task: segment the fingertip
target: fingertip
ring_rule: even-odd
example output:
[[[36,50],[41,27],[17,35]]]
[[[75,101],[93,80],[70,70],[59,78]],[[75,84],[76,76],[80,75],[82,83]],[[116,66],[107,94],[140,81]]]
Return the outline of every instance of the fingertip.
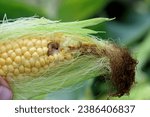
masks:
[[[12,98],[12,91],[6,87],[4,86],[0,86],[0,100],[11,100]]]

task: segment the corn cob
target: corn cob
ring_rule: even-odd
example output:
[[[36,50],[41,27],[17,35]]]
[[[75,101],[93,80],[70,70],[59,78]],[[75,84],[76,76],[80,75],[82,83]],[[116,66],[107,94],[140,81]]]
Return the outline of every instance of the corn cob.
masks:
[[[77,83],[90,78],[102,75],[110,75],[112,83],[116,86],[117,90],[117,95],[120,96],[124,94],[124,93],[128,93],[134,81],[134,70],[136,62],[132,58],[127,51],[116,46],[106,41],[98,40],[95,37],[89,36],[89,33],[98,33],[92,30],[82,28],[85,27],[106,21],[110,20],[106,18],[101,18],[93,19],[85,21],[65,23],[53,22],[43,18],[40,19],[36,18],[28,18],[26,19],[20,19],[14,22],[6,23],[1,24],[0,45],[0,75],[7,80],[10,84],[13,90],[14,94],[14,99],[28,99],[34,96],[39,95],[43,93],[48,93]],[[128,70],[128,66],[130,67]]]
[[[40,73],[40,72],[46,69],[53,63],[59,62],[75,58],[75,55],[73,55],[73,52],[78,51],[78,54],[89,53],[89,54],[93,51],[95,51],[91,49],[91,47],[95,47],[92,49],[96,49],[96,45],[91,43],[82,43],[82,42],[72,45],[62,45],[64,44],[64,40],[62,40],[66,37],[67,39],[67,35],[66,34],[64,38],[62,33],[55,33],[51,35],[50,34],[49,38],[45,37],[23,37],[20,39],[10,41],[2,42],[0,44],[0,66],[0,75],[5,78],[10,77],[14,77],[20,75],[29,75],[33,76],[41,74]],[[71,41],[68,39],[68,40],[66,41]],[[35,73],[39,73],[39,74],[35,74]],[[68,38],[69,38],[69,35],[68,34]]]

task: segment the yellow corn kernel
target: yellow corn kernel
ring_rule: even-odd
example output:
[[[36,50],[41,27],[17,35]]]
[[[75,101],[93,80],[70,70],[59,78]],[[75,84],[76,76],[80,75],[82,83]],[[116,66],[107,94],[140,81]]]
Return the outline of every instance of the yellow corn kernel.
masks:
[[[21,49],[19,48],[18,47],[15,51],[16,55],[21,55],[22,53]]]
[[[13,52],[13,50],[9,50],[8,53],[8,57],[9,55],[10,57]]]
[[[31,66],[29,61],[27,60],[24,61],[24,66],[30,68]]]
[[[37,52],[40,56],[41,54],[42,56],[43,52],[42,48],[37,48]]]
[[[24,73],[24,66],[22,65],[20,66],[19,67],[19,71],[20,73]]]
[[[40,60],[39,60],[41,65],[44,66],[45,65],[45,61],[44,58],[40,58]]]
[[[5,65],[5,59],[1,58],[0,59],[0,64],[1,66]]]
[[[21,49],[23,54],[24,53],[27,51],[27,47],[22,47]]]
[[[45,47],[44,46],[43,51],[44,54],[47,53],[48,49],[49,48]]]
[[[47,60],[46,58],[46,63],[48,64],[54,62],[55,59],[54,56],[49,56]]]
[[[33,67],[35,64],[35,59],[33,58],[32,57],[29,61],[31,66]]]
[[[23,41],[23,46],[27,46],[28,41],[29,40],[25,39]]]
[[[19,47],[18,43],[13,43],[13,49],[19,48]]]
[[[14,68],[18,68],[18,64],[14,62],[12,64]]]
[[[13,77],[15,75],[11,72],[7,73],[7,75],[8,79],[9,77]]]
[[[12,52],[10,56],[12,60],[14,60],[16,56],[16,53],[14,51],[13,54]]]
[[[35,45],[37,46],[35,47],[40,47],[41,45],[41,40],[37,40]]]
[[[58,53],[57,55],[59,60],[61,61],[64,60],[64,56],[62,54]]]
[[[34,54],[32,53],[36,52],[36,48],[35,47],[31,47],[29,50],[30,54]]]
[[[38,71],[38,69],[34,67],[33,66],[32,71],[33,73],[37,73]]]
[[[29,68],[25,68],[25,73],[30,73],[31,71],[31,69]]]
[[[34,52],[32,55],[32,57],[37,59],[38,57],[39,59],[39,54],[38,56],[37,52]]]
[[[37,39],[35,39],[35,38],[31,40],[33,43],[34,45],[36,43]]]
[[[2,45],[0,48],[1,53],[5,52],[6,51],[6,47]]]
[[[38,61],[35,62],[35,67],[38,68],[42,67],[41,66],[40,62]]]
[[[11,58],[7,58],[6,61],[7,66],[8,65],[12,64],[12,62]]]
[[[19,70],[17,69],[14,70],[14,75],[19,75]]]
[[[33,45],[32,41],[29,41],[27,44],[28,47],[33,47]]]
[[[24,57],[28,59],[32,58],[31,57],[31,54],[27,51],[24,53]]]
[[[7,65],[4,65],[2,68],[3,71],[7,71],[8,70]]]
[[[6,52],[2,54],[1,57],[5,59],[9,56],[8,55]]]
[[[14,70],[14,69],[13,65],[8,65],[8,71],[13,72]]]
[[[3,76],[5,75],[4,71],[0,69],[0,75]]]
[[[20,56],[16,56],[14,60],[14,62],[16,62],[18,64],[22,63],[21,62],[21,57]]]
[[[8,52],[11,48],[12,50],[12,45],[8,43],[7,45],[6,43],[6,48]]]
[[[42,46],[44,47],[45,46],[46,48],[47,44],[47,40],[42,40]]]

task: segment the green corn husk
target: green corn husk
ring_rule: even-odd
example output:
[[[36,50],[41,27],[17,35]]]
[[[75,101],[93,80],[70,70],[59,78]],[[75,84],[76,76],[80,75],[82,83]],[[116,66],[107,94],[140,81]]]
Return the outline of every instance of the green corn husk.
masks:
[[[89,34],[94,34],[99,32],[85,28],[86,27],[98,24],[103,22],[113,20],[106,18],[98,18],[82,21],[63,23],[56,21],[51,21],[47,19],[43,18],[20,18],[16,20],[11,20],[6,23],[2,23],[0,26],[0,43],[6,42],[11,40],[12,41],[17,41],[23,38],[34,38],[38,37],[42,38],[53,37],[53,35],[58,36],[56,35],[60,33],[64,36],[60,37],[63,41],[63,48],[67,50],[68,46],[75,46],[80,43],[84,44],[88,43],[89,44],[94,44],[95,48],[95,52],[88,52],[86,47],[83,53],[79,51],[80,47],[71,52],[73,53],[73,58],[69,60],[61,61],[56,61],[46,69],[46,68],[42,71],[34,75],[25,73],[27,74],[22,75],[22,74],[15,76],[9,77],[6,78],[10,85],[12,89],[13,93],[13,99],[31,99],[36,96],[53,92],[63,88],[65,88],[89,79],[99,76],[111,76],[113,71],[110,63],[116,62],[114,55],[122,53],[122,50],[120,50],[116,47],[106,41],[99,40]],[[133,82],[129,84],[129,88],[126,90],[122,89],[118,82],[120,81],[122,85],[126,83],[127,79],[119,80],[116,79],[111,81],[114,85],[118,85],[118,92],[124,91],[118,95],[123,95],[124,93],[128,93],[128,91]],[[123,76],[122,73],[116,77]],[[122,56],[125,54],[121,54],[117,56]],[[113,68],[118,69],[119,64],[118,66]],[[123,61],[121,58],[121,64]],[[57,38],[56,39],[53,40],[57,41]],[[108,48],[108,53],[107,51]],[[116,54],[111,54],[114,53]]]

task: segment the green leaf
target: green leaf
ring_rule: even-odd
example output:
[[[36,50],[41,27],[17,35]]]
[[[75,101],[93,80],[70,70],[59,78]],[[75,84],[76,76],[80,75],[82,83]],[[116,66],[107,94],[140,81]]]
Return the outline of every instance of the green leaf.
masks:
[[[118,40],[119,43],[120,41],[120,44],[125,45],[131,45],[132,47],[132,44],[139,40],[149,29],[150,31],[150,15],[148,14],[138,14],[132,13],[128,16],[128,20],[127,18],[126,23],[114,22],[116,21],[108,23],[107,27],[108,29],[109,34],[111,38]]]
[[[44,12],[43,13],[42,9],[38,8],[35,6],[28,4],[25,3],[21,1],[11,0],[0,0],[0,20],[2,20],[4,16],[5,13],[9,19],[11,19],[21,17],[34,16],[32,15],[46,16]]]
[[[58,13],[58,19],[62,19],[63,21],[67,21],[78,20],[85,19],[90,17],[101,11],[104,7],[109,1],[110,0],[94,0],[96,1],[90,0],[62,0],[62,3],[61,1]]]

